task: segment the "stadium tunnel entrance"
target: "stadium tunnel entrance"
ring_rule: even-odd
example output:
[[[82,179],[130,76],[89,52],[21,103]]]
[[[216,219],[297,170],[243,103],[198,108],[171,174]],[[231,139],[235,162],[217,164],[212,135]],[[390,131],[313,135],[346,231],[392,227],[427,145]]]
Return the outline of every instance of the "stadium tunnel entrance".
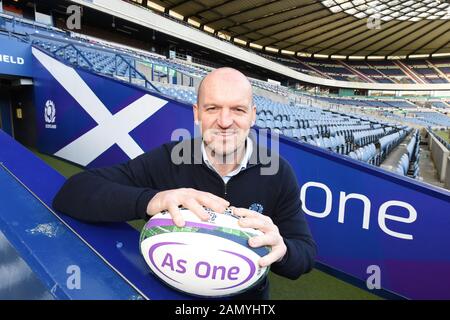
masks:
[[[33,83],[32,79],[10,76],[0,76],[0,128],[16,140],[22,144],[29,147],[35,147],[37,139],[35,111],[33,91]]]

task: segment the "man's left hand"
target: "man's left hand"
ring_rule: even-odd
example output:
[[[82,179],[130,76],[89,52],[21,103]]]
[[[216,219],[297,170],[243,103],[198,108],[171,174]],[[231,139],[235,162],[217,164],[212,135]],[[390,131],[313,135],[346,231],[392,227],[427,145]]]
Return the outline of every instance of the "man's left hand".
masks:
[[[271,246],[272,249],[270,253],[260,259],[259,263],[261,267],[269,266],[273,263],[281,260],[287,252],[287,248],[277,226],[273,222],[271,218],[263,214],[244,208],[237,208],[233,207],[233,213],[236,215],[241,217],[239,220],[239,225],[244,228],[253,228],[258,230],[265,234],[260,236],[256,236],[249,239],[249,246],[254,247]]]

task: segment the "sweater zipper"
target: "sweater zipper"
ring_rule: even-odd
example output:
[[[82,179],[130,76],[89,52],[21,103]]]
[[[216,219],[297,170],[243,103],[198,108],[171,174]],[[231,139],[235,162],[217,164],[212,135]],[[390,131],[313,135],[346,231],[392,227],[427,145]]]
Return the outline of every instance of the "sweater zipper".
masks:
[[[224,182],[222,178],[217,172],[212,170],[205,165],[207,171],[219,178],[222,182],[223,183],[224,197],[228,195],[228,191],[227,188],[228,184],[233,177],[230,178],[227,183]],[[253,165],[249,166],[247,166],[247,168],[246,168],[240,172],[240,173],[244,171],[245,170],[249,169],[251,167],[253,167]]]

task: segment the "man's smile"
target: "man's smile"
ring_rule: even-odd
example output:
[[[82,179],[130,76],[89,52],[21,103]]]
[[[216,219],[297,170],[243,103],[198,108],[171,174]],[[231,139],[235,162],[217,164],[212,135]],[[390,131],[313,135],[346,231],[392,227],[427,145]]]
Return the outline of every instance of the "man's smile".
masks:
[[[237,135],[237,132],[235,131],[218,131],[213,133],[215,134],[213,135],[225,138],[227,137],[231,137]]]

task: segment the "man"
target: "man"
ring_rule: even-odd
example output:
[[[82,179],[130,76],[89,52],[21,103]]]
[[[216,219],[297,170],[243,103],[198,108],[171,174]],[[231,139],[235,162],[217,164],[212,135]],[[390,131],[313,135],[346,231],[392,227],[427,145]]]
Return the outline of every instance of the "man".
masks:
[[[187,208],[204,220],[209,218],[204,206],[222,214],[228,206],[233,206],[234,214],[241,216],[239,223],[242,227],[257,228],[264,234],[248,240],[251,247],[272,246],[271,252],[259,261],[261,266],[271,266],[271,271],[293,280],[312,269],[316,252],[316,248],[301,208],[298,185],[291,167],[283,158],[276,158],[280,165],[275,173],[270,175],[261,174],[264,165],[259,158],[258,145],[249,136],[250,129],[256,119],[256,108],[252,101],[252,86],[243,74],[231,68],[221,68],[212,72],[204,78],[199,87],[197,104],[193,107],[195,123],[200,126],[202,138],[165,144],[126,163],[112,167],[85,171],[68,179],[55,198],[53,204],[54,208],[76,218],[91,222],[108,221],[125,221],[152,216],[163,210],[167,210],[176,224],[181,227],[184,223],[179,211],[180,206]],[[268,279],[264,279],[260,286],[234,297],[238,299],[269,299]],[[190,149],[189,161],[180,164],[174,157],[179,156],[184,158]]]

